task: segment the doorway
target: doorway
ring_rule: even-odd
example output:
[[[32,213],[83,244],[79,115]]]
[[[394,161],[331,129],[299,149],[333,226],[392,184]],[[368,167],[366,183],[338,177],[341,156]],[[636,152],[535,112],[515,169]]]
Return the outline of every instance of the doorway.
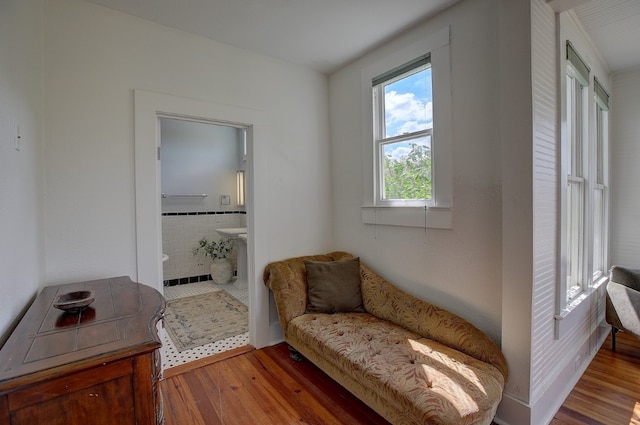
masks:
[[[161,172],[158,158],[160,143],[160,126],[159,117],[165,117],[204,122],[210,122],[246,128],[246,177],[247,273],[247,284],[249,308],[249,344],[257,348],[268,345],[275,337],[269,325],[269,302],[268,291],[259,278],[259,272],[268,262],[268,219],[263,211],[268,203],[268,169],[266,161],[256,162],[255,157],[259,155],[266,157],[268,133],[268,122],[264,112],[141,90],[134,90],[135,120],[135,173],[136,195],[136,257],[137,279],[163,292],[161,204]]]
[[[246,127],[208,121],[199,121],[160,116],[161,211],[163,292],[167,304],[164,317],[163,368],[173,367],[249,344],[248,323],[248,292],[246,262],[246,211],[244,179],[237,177],[246,171]],[[239,236],[227,234],[232,229],[239,232]],[[204,250],[200,245],[201,240],[210,249]],[[222,267],[223,275],[216,274],[216,269]]]

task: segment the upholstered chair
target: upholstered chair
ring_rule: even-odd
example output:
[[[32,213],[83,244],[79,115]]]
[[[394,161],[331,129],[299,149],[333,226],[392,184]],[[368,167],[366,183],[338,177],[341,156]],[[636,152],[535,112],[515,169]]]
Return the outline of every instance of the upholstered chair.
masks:
[[[606,322],[613,326],[612,333],[612,349],[614,352],[616,348],[615,341],[616,333],[620,330],[630,333],[637,337],[640,337],[640,269],[631,269],[618,266],[613,266],[610,271],[610,279],[607,285],[606,292]]]

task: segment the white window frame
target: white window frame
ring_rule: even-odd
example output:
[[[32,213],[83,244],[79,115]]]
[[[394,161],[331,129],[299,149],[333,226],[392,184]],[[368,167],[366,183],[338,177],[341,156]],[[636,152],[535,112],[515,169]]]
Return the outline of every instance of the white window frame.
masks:
[[[561,61],[564,71],[561,76],[561,111],[562,129],[560,155],[560,197],[559,220],[560,226],[559,249],[559,266],[556,321],[556,339],[575,325],[575,320],[564,320],[581,305],[607,279],[609,226],[608,221],[609,202],[607,185],[608,181],[608,126],[600,121],[595,84],[590,86],[591,71],[568,40],[566,46],[567,56]],[[569,244],[569,233],[572,229],[579,232],[579,238],[574,241],[573,249],[578,257],[574,259],[573,273],[579,275],[570,281],[571,264]],[[569,217],[571,187],[579,200],[573,206],[578,207],[577,222],[570,222]],[[599,199],[602,214],[596,212],[596,203]],[[575,118],[575,108],[582,112]],[[596,228],[599,224],[601,231],[596,235]],[[594,260],[594,255],[598,255],[599,261]],[[594,245],[597,241],[599,250]]]
[[[448,26],[404,48],[392,52],[362,70],[361,79],[363,114],[363,141],[364,173],[363,194],[364,204],[361,209],[363,223],[368,224],[452,229],[453,185],[452,154],[451,74],[449,35],[450,31]],[[432,158],[432,199],[428,202],[381,202],[376,192],[379,185],[376,175],[377,163],[379,157],[374,137],[372,79],[380,75],[427,53],[431,56],[433,106],[433,121],[431,154]]]
[[[414,73],[425,71],[431,67],[430,59],[429,57],[427,64],[419,65],[406,69],[403,73],[380,83],[372,87],[373,113],[374,168],[374,194],[375,192],[374,204],[381,206],[421,207],[434,205],[433,199],[386,199],[383,194],[385,186],[384,181],[384,149],[385,145],[405,141],[409,141],[426,137],[430,137],[430,148],[434,147],[433,129],[429,128],[409,133],[398,135],[391,137],[387,137],[385,133],[386,124],[385,121],[385,85],[392,84],[405,78]]]
[[[589,171],[589,134],[588,81],[584,81],[572,65],[567,64],[567,138],[566,142],[567,146],[566,201],[565,216],[567,220],[565,231],[567,239],[566,250],[566,260],[567,264],[565,276],[566,303],[570,303],[586,290],[588,286],[586,270],[587,262],[587,205],[588,201],[586,187],[588,183]],[[574,220],[568,219],[570,215]]]
[[[593,160],[594,177],[593,192],[593,245],[592,262],[593,278],[594,285],[607,279],[609,226],[608,227],[609,207],[608,173],[609,123],[608,111],[609,107],[609,96],[595,76],[593,80],[594,86]]]

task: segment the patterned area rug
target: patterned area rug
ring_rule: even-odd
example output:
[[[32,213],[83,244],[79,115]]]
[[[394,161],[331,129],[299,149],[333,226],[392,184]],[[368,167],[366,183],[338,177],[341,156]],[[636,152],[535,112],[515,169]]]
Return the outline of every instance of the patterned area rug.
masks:
[[[164,326],[168,334],[178,350],[182,351],[241,334],[248,331],[248,310],[246,306],[223,290],[167,301],[164,319]]]

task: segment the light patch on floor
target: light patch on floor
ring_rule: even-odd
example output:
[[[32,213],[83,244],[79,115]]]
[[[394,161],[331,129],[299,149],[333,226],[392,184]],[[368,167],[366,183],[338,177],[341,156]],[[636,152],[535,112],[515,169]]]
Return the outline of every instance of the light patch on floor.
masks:
[[[228,350],[249,344],[249,334],[248,332],[191,349],[179,352],[169,337],[167,332],[163,332],[163,345],[161,350],[162,358],[162,369],[164,369],[180,365],[205,357],[224,352]],[[164,287],[164,295],[166,300],[192,296],[220,290],[224,290],[246,305],[248,306],[248,293],[247,288],[241,289],[235,288],[232,283],[224,285],[217,285],[210,281]]]

